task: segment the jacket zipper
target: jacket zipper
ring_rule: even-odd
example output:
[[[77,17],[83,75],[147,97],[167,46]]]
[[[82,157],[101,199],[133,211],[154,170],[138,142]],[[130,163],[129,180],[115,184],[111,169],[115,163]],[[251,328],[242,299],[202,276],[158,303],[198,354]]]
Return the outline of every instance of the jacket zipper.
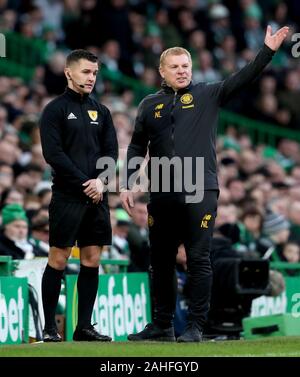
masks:
[[[171,131],[172,149],[172,156],[175,156],[175,142],[174,138],[175,128],[174,108],[175,108],[177,96],[177,92],[175,92],[174,95],[172,104],[171,113]]]

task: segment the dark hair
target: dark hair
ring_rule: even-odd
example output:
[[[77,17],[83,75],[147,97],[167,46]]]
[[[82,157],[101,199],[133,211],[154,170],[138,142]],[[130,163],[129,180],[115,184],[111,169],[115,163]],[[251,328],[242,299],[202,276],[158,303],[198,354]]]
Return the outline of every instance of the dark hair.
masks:
[[[242,222],[244,221],[246,217],[251,216],[259,216],[260,220],[260,226],[262,226],[263,221],[264,217],[264,213],[258,207],[253,205],[249,205],[244,208],[240,217],[240,218]]]
[[[77,62],[81,59],[85,59],[93,63],[98,62],[98,57],[92,53],[86,50],[82,49],[75,49],[77,50],[73,50],[67,57],[66,60],[66,64],[68,67],[71,63],[76,62]]]

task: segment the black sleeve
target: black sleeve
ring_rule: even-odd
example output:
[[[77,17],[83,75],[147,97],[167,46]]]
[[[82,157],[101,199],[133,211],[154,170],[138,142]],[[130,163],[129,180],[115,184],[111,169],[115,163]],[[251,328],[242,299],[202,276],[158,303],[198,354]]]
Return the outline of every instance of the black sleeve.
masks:
[[[103,155],[106,156],[113,158],[115,162],[117,162],[118,156],[118,143],[115,129],[111,115],[110,111],[107,109],[105,125],[103,136]]]
[[[44,110],[40,120],[40,132],[43,155],[47,163],[52,167],[54,171],[65,179],[66,183],[77,186],[78,188],[83,189],[82,184],[89,179],[73,162],[63,150],[62,133],[60,123],[60,119],[62,119],[62,114],[57,106],[47,106]]]
[[[118,143],[115,129],[111,115],[110,111],[106,108],[106,112],[105,123],[103,132],[101,136],[102,150],[102,155],[105,157],[109,157],[113,159],[114,161],[114,171],[109,173],[111,177],[115,176],[115,167],[117,162],[118,156]],[[106,172],[104,176],[103,174],[103,179],[107,184],[106,180],[107,176]],[[101,172],[102,174],[101,169],[99,173],[99,178],[102,179]]]
[[[223,105],[242,89],[252,82],[263,70],[272,59],[275,52],[264,44],[262,48],[258,53],[254,60],[248,63],[247,65],[237,72],[231,75],[223,81],[210,85],[213,96],[217,97],[218,105]]]
[[[137,157],[141,157],[141,160],[145,158],[147,152],[147,148],[149,140],[148,133],[146,129],[144,117],[144,100],[139,104],[137,116],[135,122],[134,132],[130,143],[128,147],[127,154],[125,162],[125,168],[123,173],[122,180],[121,184],[122,188],[130,189],[129,184],[129,179],[137,175],[141,165],[137,165],[134,167],[130,167],[130,162],[134,162],[133,158]]]

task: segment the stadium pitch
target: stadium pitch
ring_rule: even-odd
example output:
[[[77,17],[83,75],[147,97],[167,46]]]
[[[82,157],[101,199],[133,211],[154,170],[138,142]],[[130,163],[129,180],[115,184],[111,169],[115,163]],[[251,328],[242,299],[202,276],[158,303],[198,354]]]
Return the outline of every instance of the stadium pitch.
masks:
[[[300,337],[272,337],[272,338],[253,340],[215,341],[210,341],[199,343],[190,343],[184,344],[180,343],[140,342],[136,343],[128,342],[97,343],[81,342],[41,343],[36,343],[16,345],[0,345],[0,356],[5,357],[222,357],[226,356],[237,357],[300,357]]]

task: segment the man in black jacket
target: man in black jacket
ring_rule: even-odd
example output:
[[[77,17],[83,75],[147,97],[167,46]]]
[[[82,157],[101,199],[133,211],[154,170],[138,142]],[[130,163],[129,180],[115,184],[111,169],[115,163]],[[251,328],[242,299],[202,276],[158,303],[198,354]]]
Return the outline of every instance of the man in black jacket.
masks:
[[[212,276],[209,256],[212,233],[217,209],[218,187],[215,142],[219,108],[240,91],[261,73],[288,34],[288,28],[284,27],[272,35],[271,27],[268,26],[263,47],[254,60],[241,70],[223,81],[211,84],[201,83],[195,85],[191,83],[192,70],[191,57],[188,51],[179,47],[170,48],[161,54],[159,71],[164,81],[162,90],[145,98],[139,106],[134,133],[128,149],[126,174],[130,181],[126,177],[121,198],[123,206],[130,215],[133,204],[132,186],[128,183],[133,181],[132,176],[139,169],[134,167],[133,158],[144,157],[149,146],[151,187],[150,203],[148,207],[151,250],[152,293],[154,297],[153,323],[147,325],[144,330],[137,334],[130,334],[128,339],[133,341],[144,340],[154,340],[175,341],[173,321],[176,300],[175,262],[178,245],[182,242],[186,249],[190,293],[190,301],[187,327],[177,341],[182,342],[197,342],[202,340],[202,330],[206,321],[209,306]],[[160,158],[161,164],[157,163]]]
[[[78,323],[72,339],[78,341],[111,341],[110,337],[99,334],[91,324],[91,317],[98,286],[98,271],[101,246],[111,244],[111,229],[107,195],[103,192],[104,182],[96,168],[96,164],[101,157],[110,158],[115,162],[118,154],[118,149],[116,135],[111,116],[108,109],[89,96],[94,87],[98,70],[98,61],[96,56],[86,50],[75,50],[68,55],[66,62],[65,74],[69,83],[65,92],[49,103],[44,109],[40,123],[41,142],[45,159],[53,169],[52,199],[49,208],[49,241],[50,247],[48,263],[45,270],[42,281],[42,290],[44,314],[45,318],[44,341],[52,342],[61,341],[55,323],[55,312],[59,296],[62,276],[65,269],[70,252],[76,241],[80,249],[80,271],[77,284],[78,292]]]

